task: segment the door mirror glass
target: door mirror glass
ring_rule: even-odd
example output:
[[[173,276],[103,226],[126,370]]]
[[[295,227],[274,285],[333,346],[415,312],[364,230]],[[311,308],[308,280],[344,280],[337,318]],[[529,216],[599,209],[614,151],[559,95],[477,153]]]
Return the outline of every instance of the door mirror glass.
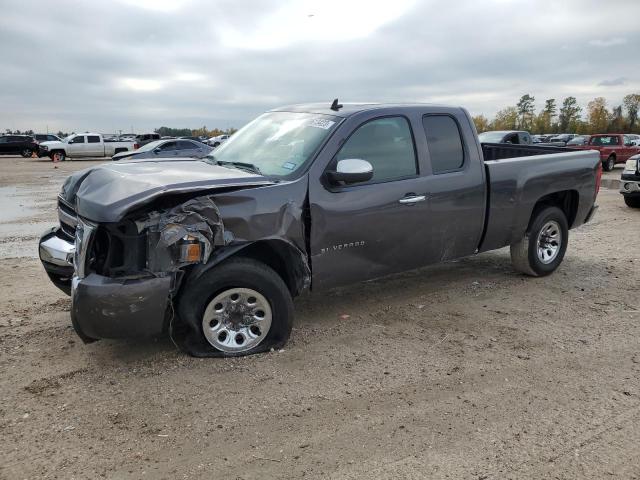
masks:
[[[340,183],[349,184],[369,181],[373,176],[373,167],[370,162],[360,159],[342,159],[337,162],[335,171],[328,171],[327,176],[330,182],[335,185]]]

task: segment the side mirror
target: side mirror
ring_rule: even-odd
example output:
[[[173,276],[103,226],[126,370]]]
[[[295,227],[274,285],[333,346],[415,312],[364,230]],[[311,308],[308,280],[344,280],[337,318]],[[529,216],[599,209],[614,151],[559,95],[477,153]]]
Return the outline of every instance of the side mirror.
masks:
[[[347,184],[369,181],[373,176],[373,166],[368,161],[360,159],[345,159],[337,161],[336,171],[327,171],[327,179],[333,184],[337,184],[340,182]]]
[[[154,149],[153,152],[153,153],[157,155],[161,153],[161,149],[158,147]]]

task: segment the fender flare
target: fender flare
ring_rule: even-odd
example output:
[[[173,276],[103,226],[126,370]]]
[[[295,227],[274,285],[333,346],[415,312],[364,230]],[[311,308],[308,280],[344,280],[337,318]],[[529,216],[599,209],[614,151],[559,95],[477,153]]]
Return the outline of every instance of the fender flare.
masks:
[[[294,297],[298,295],[304,290],[310,288],[311,282],[311,271],[306,254],[291,242],[281,238],[267,238],[254,241],[239,242],[214,250],[207,263],[198,265],[186,274],[180,287],[180,291],[199,279],[202,275],[232,256],[243,255],[263,262],[276,270],[283,278]]]

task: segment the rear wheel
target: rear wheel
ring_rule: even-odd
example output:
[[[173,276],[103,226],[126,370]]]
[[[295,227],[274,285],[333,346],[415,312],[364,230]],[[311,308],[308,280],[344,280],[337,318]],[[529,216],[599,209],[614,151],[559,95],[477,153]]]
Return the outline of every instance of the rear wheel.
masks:
[[[282,347],[288,339],[292,328],[293,314],[293,304],[291,294],[281,277],[272,269],[266,265],[253,259],[239,258],[232,258],[204,273],[196,282],[186,286],[179,303],[180,318],[199,339],[195,342],[186,342],[189,353],[201,356],[240,356],[258,353]]]
[[[31,157],[33,154],[33,150],[28,148],[24,149],[21,152],[22,157],[27,158]]]
[[[563,260],[566,251],[568,240],[568,223],[564,212],[556,207],[543,207],[536,211],[529,228],[522,239],[518,243],[511,245],[510,250],[512,263],[515,269],[530,276],[545,276],[556,270]]]
[[[640,196],[634,196],[624,195],[624,200],[627,206],[631,208],[640,208]]]
[[[603,170],[608,171],[606,172],[611,171],[614,169],[615,165],[615,157],[612,153],[603,163]]]

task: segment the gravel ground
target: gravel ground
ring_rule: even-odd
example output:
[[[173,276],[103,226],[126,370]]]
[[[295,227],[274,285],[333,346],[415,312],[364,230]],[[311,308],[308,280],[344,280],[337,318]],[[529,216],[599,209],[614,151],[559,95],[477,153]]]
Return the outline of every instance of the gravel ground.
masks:
[[[51,285],[36,257],[36,245],[40,230],[55,223],[55,195],[67,174],[96,162],[65,162],[56,167],[44,160],[1,158],[0,202],[0,478],[168,478],[203,479],[220,478],[439,479],[640,478],[640,309],[638,291],[640,276],[640,212],[627,208],[616,190],[603,188],[599,197],[600,210],[593,222],[572,232],[565,262],[553,276],[540,279],[525,278],[511,270],[508,249],[497,251],[319,295],[307,295],[296,300],[297,317],[291,341],[283,351],[240,359],[195,359],[180,353],[167,338],[144,341],[102,341],[84,346],[70,327],[68,298]],[[620,167],[606,177],[620,177]]]

